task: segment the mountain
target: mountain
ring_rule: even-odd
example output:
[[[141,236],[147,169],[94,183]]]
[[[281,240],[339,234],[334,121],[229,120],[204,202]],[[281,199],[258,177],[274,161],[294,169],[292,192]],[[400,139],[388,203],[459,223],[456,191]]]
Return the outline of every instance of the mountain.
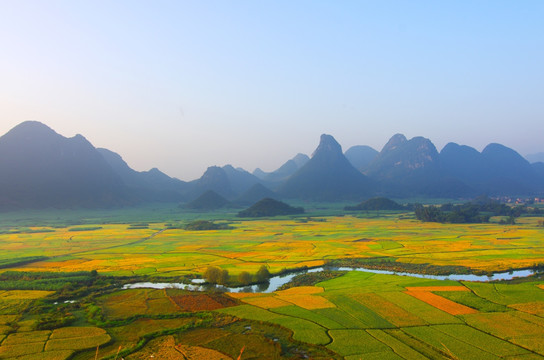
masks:
[[[264,172],[260,169],[256,169],[253,174],[258,177],[262,180],[271,183],[276,183],[281,182],[287,179],[308,162],[309,158],[307,155],[299,153],[293,158],[284,163],[281,167],[274,171],[269,173]]]
[[[103,157],[83,136],[79,135],[69,138],[60,135],[46,125],[36,121],[27,121],[18,125],[0,138],[0,209],[6,209],[58,207],[56,208],[77,207],[106,207],[132,204],[137,201],[137,197],[127,189],[122,180],[112,169]]]
[[[304,213],[304,209],[300,207],[293,207],[283,202],[269,198],[265,198],[256,203],[249,208],[238,213],[238,217],[263,217],[284,215],[288,215]]]
[[[226,165],[221,168],[224,170],[231,187],[232,191],[236,194],[240,194],[246,191],[257,183],[261,183],[260,179],[254,175],[240,168],[235,168],[230,165]]]
[[[366,175],[382,184],[382,192],[398,196],[418,196],[451,197],[463,196],[471,192],[470,188],[454,177],[447,174],[440,166],[439,155],[434,145],[430,140],[423,137],[415,137],[409,140],[403,134],[395,134],[388,142],[365,171]]]
[[[540,153],[530,154],[526,155],[525,158],[531,163],[543,162],[544,164],[544,152],[538,152]]]
[[[544,188],[539,182],[537,174],[529,162],[518,153],[512,149],[500,144],[493,143],[486,146],[481,153],[486,173],[487,186],[491,189],[488,192],[498,194],[524,194],[531,193]]]
[[[212,190],[208,190],[201,195],[196,199],[192,201],[185,205],[186,209],[187,208],[198,210],[204,210],[206,211],[211,210],[215,210],[226,206],[230,203],[226,199],[214,191]]]
[[[264,198],[271,198],[278,199],[278,194],[267,188],[259,183],[254,185],[239,196],[235,201],[236,203],[246,205],[253,204],[258,201]]]
[[[441,167],[447,172],[468,184],[472,184],[474,186],[483,181],[482,179],[486,176],[481,153],[471,147],[450,142],[440,151],[440,159]]]
[[[317,200],[332,201],[344,199],[357,199],[372,192],[373,188],[371,181],[365,176],[353,167],[344,155],[340,146],[332,136],[324,134],[320,137],[320,142],[311,159],[304,164],[299,170],[291,176],[279,190],[280,195],[291,198],[298,198],[312,200]]]
[[[138,172],[129,167],[120,155],[107,149],[99,148],[97,150],[103,157],[113,170],[122,180],[126,186],[133,189],[150,201],[172,201],[179,202],[185,198],[181,195],[187,191],[187,183],[177,179],[172,178],[155,168],[148,171]]]
[[[441,167],[451,175],[461,180],[473,188],[478,192],[496,195],[514,195],[535,193],[544,189],[544,183],[539,180],[538,171],[525,159],[515,151],[503,145],[493,143],[488,145],[481,153],[471,147],[463,146],[453,143],[448,143],[440,153]]]
[[[198,197],[208,190],[212,190],[227,199],[233,199],[236,195],[232,189],[229,179],[226,172],[223,168],[216,166],[212,166],[207,168],[203,175],[198,179],[190,182],[190,189],[188,192],[188,197],[194,199]]]
[[[540,180],[543,185],[544,183],[544,162],[538,162],[531,164],[533,169],[536,173]]]
[[[365,170],[368,165],[375,159],[379,152],[372,148],[368,146],[364,145],[356,145],[358,146],[353,146],[348,149],[344,154],[353,166],[360,171]]]

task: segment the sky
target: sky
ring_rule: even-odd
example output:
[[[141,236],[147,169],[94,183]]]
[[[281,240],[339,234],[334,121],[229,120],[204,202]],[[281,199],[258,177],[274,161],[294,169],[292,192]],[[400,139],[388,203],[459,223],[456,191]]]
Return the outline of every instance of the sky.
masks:
[[[513,148],[523,155],[544,151],[544,1],[457,0],[427,1],[220,0],[171,1],[103,0],[84,1],[0,0],[0,135],[27,119],[41,121],[68,138],[81,133],[96,147],[103,147],[119,153],[132,168],[141,171],[156,167],[171,176],[190,181],[201,176],[208,166],[229,164],[251,171],[258,167],[270,172],[298,153],[312,154],[322,133],[332,134],[345,150],[354,145],[369,145],[378,150],[396,133],[430,138],[439,150],[450,141],[481,149],[494,141]]]

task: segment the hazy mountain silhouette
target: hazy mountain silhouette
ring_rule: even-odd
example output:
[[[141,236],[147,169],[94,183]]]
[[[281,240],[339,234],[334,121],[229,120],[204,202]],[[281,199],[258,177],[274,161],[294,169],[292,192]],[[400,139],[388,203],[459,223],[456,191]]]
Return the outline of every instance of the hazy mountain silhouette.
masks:
[[[444,170],[463,181],[467,184],[481,193],[511,195],[533,193],[543,189],[544,185],[539,179],[538,173],[530,163],[515,151],[503,145],[493,143],[488,145],[481,153],[471,147],[463,146],[453,143],[448,143],[440,153],[441,166]]]
[[[499,144],[489,144],[481,153],[471,147],[448,143],[439,154],[430,140],[418,136],[408,141],[401,133],[393,136],[365,170],[366,176],[357,170],[342,152],[341,147],[331,135],[322,135],[318,146],[311,159],[300,153],[272,173],[256,172],[261,178],[229,165],[222,167],[212,166],[198,179],[187,183],[170,177],[156,169],[140,172],[131,169],[119,155],[106,149],[95,149],[81,134],[70,138],[63,137],[45,125],[34,120],[19,124],[0,138],[0,209],[88,207],[104,207],[130,205],[145,201],[179,201],[183,199],[195,199],[210,190],[229,200],[236,199],[248,204],[264,197],[285,197],[312,200],[338,201],[345,200],[358,201],[373,194],[384,194],[395,197],[421,196],[444,197],[459,197],[487,193],[491,195],[530,195],[544,193],[544,164],[539,162],[531,164],[514,150]],[[370,147],[356,146],[346,152],[354,163],[362,166],[375,153]],[[269,189],[277,190],[277,194]]]
[[[269,173],[267,173],[258,168],[252,173],[262,180],[271,183],[276,183],[284,181],[292,175],[303,166],[308,162],[309,158],[307,155],[299,153],[293,158],[284,163],[281,167],[274,171]]]
[[[538,162],[531,164],[531,165],[533,169],[537,175],[540,181],[540,183],[544,185],[544,162]]]
[[[191,188],[188,192],[188,197],[194,199],[198,197],[208,190],[212,190],[227,199],[233,199],[236,195],[232,189],[229,179],[226,172],[223,168],[216,166],[209,166],[200,179],[194,180],[190,183]]]
[[[320,143],[310,160],[288,179],[285,183],[279,190],[280,195],[284,195],[285,197],[306,199],[331,201],[343,199],[357,199],[372,192],[373,188],[370,180],[351,165],[342,152],[341,147],[332,136],[325,134],[321,135]]]
[[[348,149],[344,154],[345,156],[355,168],[362,172],[375,158],[380,153],[371,147],[364,145],[356,145],[358,146],[353,146]]]
[[[544,152],[538,152],[540,153],[530,154],[526,155],[525,158],[531,163],[543,162],[544,164]]]
[[[225,172],[229,181],[232,191],[237,195],[242,193],[246,191],[254,185],[262,182],[259,178],[243,169],[239,168],[235,168],[230,165],[227,165],[222,168]]]
[[[0,138],[0,209],[60,207],[104,207],[131,204],[137,201],[136,197],[128,191],[121,179],[112,169],[99,152],[80,134],[70,138],[63,137],[44,124],[36,121],[27,121],[18,125]]]
[[[529,162],[514,150],[500,144],[492,143],[485,147],[481,154],[486,172],[487,185],[491,194],[513,194],[528,193],[536,191],[539,187],[539,183],[537,174]]]
[[[382,184],[381,190],[385,193],[402,197],[407,196],[432,196],[436,197],[463,196],[471,193],[471,189],[461,181],[443,171],[440,165],[439,155],[434,145],[430,140],[423,137],[415,137],[409,140],[402,134],[395,134],[388,142],[372,163],[367,167],[365,174]]]
[[[155,168],[148,171],[138,172],[129,167],[120,155],[107,149],[99,148],[97,150],[104,158],[117,175],[119,175],[122,180],[128,187],[138,191],[138,194],[149,201],[167,201],[178,202],[185,198],[181,195],[188,190],[188,184],[178,179],[172,178]]]
[[[198,210],[202,210],[206,211],[219,209],[225,207],[230,203],[226,199],[214,191],[210,190],[204,192],[204,193],[194,200],[185,205],[186,209],[187,208]]]
[[[270,198],[277,199],[279,198],[278,194],[277,194],[263,185],[259,183],[257,183],[240,195],[235,201],[236,203],[244,205],[254,204],[256,202],[264,198]]]

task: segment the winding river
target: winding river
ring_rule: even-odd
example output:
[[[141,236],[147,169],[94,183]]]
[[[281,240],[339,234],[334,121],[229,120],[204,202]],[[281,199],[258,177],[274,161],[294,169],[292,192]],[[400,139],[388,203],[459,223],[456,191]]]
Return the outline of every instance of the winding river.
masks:
[[[203,284],[204,280],[200,279],[195,279],[192,284],[176,283],[159,283],[143,282],[124,285],[123,289],[150,288],[158,289],[171,288],[176,288],[194,291],[202,291],[216,289],[221,291],[236,292],[253,292],[257,293],[261,292],[268,293],[275,291],[283,285],[290,282],[295,276],[307,273],[320,272],[325,270],[356,271],[393,275],[440,280],[486,282],[500,280],[509,280],[522,277],[527,277],[535,274],[534,270],[527,269],[493,273],[489,275],[459,274],[443,275],[431,275],[403,272],[397,272],[384,270],[370,269],[359,267],[354,268],[350,267],[319,267],[294,272],[287,274],[271,277],[269,283],[240,287],[227,287],[220,285]]]

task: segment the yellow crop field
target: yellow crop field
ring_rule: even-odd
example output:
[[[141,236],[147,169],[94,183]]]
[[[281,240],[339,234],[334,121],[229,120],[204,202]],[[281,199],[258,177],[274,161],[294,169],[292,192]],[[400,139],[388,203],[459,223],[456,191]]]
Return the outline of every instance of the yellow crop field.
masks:
[[[51,333],[50,339],[64,339],[84,337],[93,337],[100,336],[106,334],[106,331],[103,329],[95,327],[63,327],[65,328],[60,328],[53,330],[52,335]]]
[[[278,295],[278,299],[291,303],[305,309],[312,310],[317,309],[334,308],[337,306],[325,298],[320,296],[310,295],[298,295],[292,294],[294,295]]]
[[[18,357],[17,360],[64,360],[68,359],[72,356],[74,352],[70,350],[58,350],[54,351],[47,351],[35,354]]]
[[[452,315],[459,315],[475,313],[478,311],[471,308],[454,302],[430,292],[426,291],[406,291],[405,293],[414,297],[436,308],[446,312]]]
[[[275,308],[292,305],[290,303],[277,297],[273,296],[261,296],[259,297],[243,298],[242,301],[249,304],[265,309]]]
[[[300,286],[298,287],[294,287],[284,290],[276,291],[275,294],[279,295],[277,296],[299,295],[309,295],[323,293],[324,289],[322,287],[314,286]]]
[[[111,339],[108,334],[102,334],[100,335],[79,337],[58,339],[52,339],[47,342],[45,346],[45,351],[60,350],[80,350],[92,348],[108,343]]]
[[[534,302],[515,304],[507,305],[510,307],[515,309],[519,311],[544,317],[544,302],[539,301],[541,302]]]
[[[426,322],[418,317],[395,304],[374,293],[365,293],[361,294],[357,294],[350,296],[381,316],[398,327],[407,326],[411,326],[426,325]]]
[[[404,263],[465,266],[484,271],[495,271],[532,266],[544,257],[544,228],[534,226],[536,220],[522,220],[528,224],[506,226],[494,223],[480,224],[449,224],[427,223],[395,217],[361,218],[350,216],[337,217],[331,216],[318,221],[298,222],[294,220],[261,219],[252,221],[238,220],[230,230],[212,231],[189,231],[167,228],[159,223],[148,229],[128,228],[127,224],[101,224],[99,229],[91,231],[73,231],[51,228],[51,232],[39,233],[0,234],[0,248],[8,250],[0,254],[0,259],[16,256],[62,256],[62,259],[52,259],[19,266],[20,271],[87,271],[92,270],[115,275],[132,275],[142,272],[164,276],[202,273],[211,265],[227,268],[235,276],[244,270],[254,274],[263,263],[273,272],[286,268],[321,266],[329,259],[391,256]]]
[[[22,299],[26,300],[30,300],[43,298],[53,293],[53,291],[28,290],[27,290],[9,290],[5,291],[0,291],[0,301],[5,300],[18,300]]]
[[[2,343],[2,345],[12,345],[34,343],[39,342],[43,344],[48,340],[51,334],[51,330],[44,330],[40,331],[21,332],[10,334]]]
[[[34,354],[41,353],[44,347],[44,343],[31,343],[27,344],[5,345],[0,346],[0,359],[13,358],[24,355]]]
[[[18,317],[18,315],[0,315],[0,325],[3,325],[10,322],[15,321]]]

